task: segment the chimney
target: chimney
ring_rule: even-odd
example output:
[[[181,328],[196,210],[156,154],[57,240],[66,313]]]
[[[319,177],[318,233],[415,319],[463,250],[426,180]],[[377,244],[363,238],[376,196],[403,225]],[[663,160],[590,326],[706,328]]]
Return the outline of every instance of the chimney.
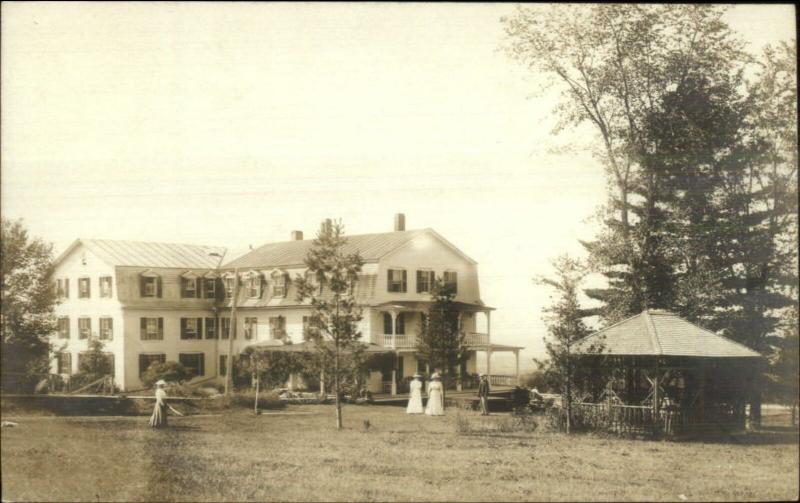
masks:
[[[402,213],[396,213],[394,219],[394,231],[405,231],[405,215]]]
[[[293,230],[291,233],[291,240],[294,241],[302,241],[303,239],[303,232],[299,230]]]

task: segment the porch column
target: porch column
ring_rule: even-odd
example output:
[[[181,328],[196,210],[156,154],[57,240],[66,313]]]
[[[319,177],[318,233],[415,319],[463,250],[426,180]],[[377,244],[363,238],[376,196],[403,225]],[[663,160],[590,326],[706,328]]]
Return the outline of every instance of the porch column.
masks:
[[[461,363],[459,362],[457,369],[457,384],[456,382],[457,391],[462,391],[462,380]],[[457,317],[457,329],[460,334],[462,330],[462,312],[458,310]]]
[[[391,395],[394,396],[397,394],[397,380],[396,376],[397,370],[396,371],[397,365],[397,361],[396,359],[400,356],[395,355],[391,377]]]
[[[393,365],[391,377],[391,396],[395,396],[397,393],[397,359],[399,356],[395,354],[393,361]],[[396,323],[398,312],[394,310],[389,311],[391,318],[391,327],[392,335],[391,339],[392,341],[391,347],[396,350]]]
[[[519,387],[520,383],[519,360],[519,350],[514,350],[515,356],[515,372],[517,384]]]
[[[488,346],[486,352],[486,372],[487,376],[491,376],[491,357],[492,353],[491,348],[492,347]]]
[[[325,386],[325,378],[324,367],[321,371],[320,376],[320,393],[323,397],[326,395]]]
[[[487,344],[491,344],[491,311],[486,310],[487,326],[487,337],[488,339]],[[487,373],[488,375],[488,371],[487,369]]]

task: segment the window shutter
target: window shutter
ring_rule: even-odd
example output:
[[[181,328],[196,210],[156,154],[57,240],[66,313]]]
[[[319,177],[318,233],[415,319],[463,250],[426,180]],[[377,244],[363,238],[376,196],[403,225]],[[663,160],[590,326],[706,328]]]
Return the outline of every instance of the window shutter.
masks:
[[[69,298],[69,279],[65,279],[64,282],[64,296],[65,298]]]
[[[113,339],[113,318],[107,318],[108,335],[108,339],[111,340]]]
[[[388,270],[387,271],[387,291],[391,292],[392,290],[392,270],[390,269]]]
[[[422,286],[423,278],[426,273],[425,271],[419,271],[419,269],[416,273],[416,280],[417,290],[416,288],[417,293],[422,293],[423,291]]]
[[[145,339],[146,335],[147,321],[147,319],[143,317],[141,318],[140,319],[140,337],[141,339]]]
[[[392,319],[390,314],[388,313],[384,313],[383,322],[384,320],[383,326],[384,324],[384,334],[391,334],[392,332]]]
[[[197,277],[199,278],[195,278],[195,298],[202,298],[203,296],[203,292],[202,288],[203,286],[203,282],[202,278]]]
[[[158,320],[158,325],[159,339],[163,339],[164,334],[163,329],[163,318],[159,317]]]
[[[186,338],[187,331],[186,328],[186,318],[180,318],[180,335],[182,339]]]
[[[406,292],[407,290],[407,272],[408,271],[404,270],[402,272],[402,292]]]
[[[397,325],[396,333],[400,335],[404,335],[405,333],[404,313],[400,312],[402,313],[398,313],[396,321]]]
[[[161,298],[162,296],[162,279],[160,276],[156,278],[156,297]]]
[[[140,293],[140,297],[144,297],[145,295],[145,277],[140,275],[139,279]]]
[[[202,331],[203,323],[203,319],[202,317],[198,317],[197,319],[196,317],[196,338],[198,339],[202,339],[203,337],[203,329]]]

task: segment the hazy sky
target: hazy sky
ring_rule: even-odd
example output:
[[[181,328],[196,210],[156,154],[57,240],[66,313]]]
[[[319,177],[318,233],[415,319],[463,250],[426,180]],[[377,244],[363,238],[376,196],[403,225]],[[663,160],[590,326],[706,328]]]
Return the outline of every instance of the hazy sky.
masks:
[[[552,137],[551,95],[531,96],[538,79],[499,49],[504,37],[500,17],[513,12],[513,4],[215,4],[141,3],[65,4],[2,3],[2,213],[8,218],[23,218],[32,233],[53,242],[60,252],[76,237],[181,242],[225,246],[239,251],[268,242],[287,240],[293,228],[312,236],[322,218],[341,217],[351,234],[392,230],[392,214],[404,211],[408,228],[432,227],[478,261],[483,301],[498,309],[491,320],[495,342],[527,346],[525,360],[541,351],[544,331],[539,314],[549,294],[530,279],[550,271],[548,260],[562,252],[583,253],[576,239],[592,237],[592,226],[584,222],[606,198],[603,171],[587,154],[548,154],[550,146],[568,143],[570,136]],[[784,6],[736,6],[727,19],[755,49],[794,35],[794,9]]]

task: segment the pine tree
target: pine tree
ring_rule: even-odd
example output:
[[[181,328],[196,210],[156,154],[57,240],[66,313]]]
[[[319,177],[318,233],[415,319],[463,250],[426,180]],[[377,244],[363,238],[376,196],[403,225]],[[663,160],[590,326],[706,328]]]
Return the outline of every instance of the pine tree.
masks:
[[[347,242],[341,221],[333,222],[326,220],[317,235],[305,259],[308,275],[294,279],[298,289],[298,301],[309,302],[313,310],[309,320],[309,329],[306,335],[315,345],[321,362],[333,362],[333,388],[335,396],[336,414],[336,428],[342,430],[341,384],[343,376],[349,372],[343,365],[344,361],[343,354],[359,350],[361,334],[356,324],[362,320],[362,314],[354,296],[354,291],[363,263],[359,253],[346,254],[344,248]]]
[[[466,334],[459,329],[459,312],[454,301],[456,294],[455,288],[440,277],[435,279],[431,294],[432,304],[422,322],[419,330],[416,345],[416,349],[419,356],[430,363],[432,368],[442,368],[443,398],[450,373],[461,366],[467,357],[466,346]]]

